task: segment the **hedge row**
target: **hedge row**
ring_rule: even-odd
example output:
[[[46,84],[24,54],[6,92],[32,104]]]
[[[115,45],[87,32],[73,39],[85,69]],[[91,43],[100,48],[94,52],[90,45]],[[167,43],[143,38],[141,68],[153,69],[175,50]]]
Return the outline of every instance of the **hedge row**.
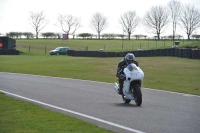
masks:
[[[19,51],[14,49],[0,49],[0,55],[19,55]]]
[[[69,56],[75,56],[92,57],[123,57],[128,53],[132,53],[137,57],[144,57],[161,56],[172,56],[185,58],[196,59],[200,59],[200,50],[198,49],[181,49],[175,48],[177,49],[171,48],[167,49],[161,49],[151,50],[139,51],[135,51],[117,52],[108,52],[90,51],[81,51],[69,50],[68,53]]]

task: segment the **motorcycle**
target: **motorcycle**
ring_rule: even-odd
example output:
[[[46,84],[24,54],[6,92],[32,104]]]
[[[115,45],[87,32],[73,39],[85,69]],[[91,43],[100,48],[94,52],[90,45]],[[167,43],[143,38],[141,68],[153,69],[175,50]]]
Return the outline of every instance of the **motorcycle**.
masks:
[[[124,103],[130,103],[132,99],[133,100],[134,100],[137,106],[140,106],[142,103],[142,92],[141,90],[144,77],[144,72],[137,66],[133,63],[131,64],[130,64],[125,68],[124,68],[123,72],[124,72],[126,79],[125,77],[122,91],[123,92],[122,96],[122,99]],[[114,86],[114,90],[119,94],[119,84],[115,82]]]

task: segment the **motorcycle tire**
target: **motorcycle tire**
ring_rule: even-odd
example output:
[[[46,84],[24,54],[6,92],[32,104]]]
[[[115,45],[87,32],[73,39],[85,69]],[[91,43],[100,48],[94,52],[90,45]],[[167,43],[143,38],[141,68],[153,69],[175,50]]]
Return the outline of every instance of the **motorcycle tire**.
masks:
[[[124,98],[124,94],[122,94],[122,98],[124,103],[128,104],[132,101],[131,100],[127,99]]]
[[[142,96],[141,87],[138,85],[136,85],[135,88],[135,92],[134,97],[136,105],[139,106],[142,104]]]

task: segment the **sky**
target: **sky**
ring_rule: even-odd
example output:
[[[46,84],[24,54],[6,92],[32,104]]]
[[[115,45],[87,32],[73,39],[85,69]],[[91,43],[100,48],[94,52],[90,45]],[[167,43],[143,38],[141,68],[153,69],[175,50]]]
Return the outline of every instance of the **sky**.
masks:
[[[34,13],[43,11],[44,14],[49,22],[43,30],[41,30],[41,33],[48,32],[63,33],[61,28],[55,25],[58,23],[57,18],[59,14],[63,14],[67,15],[70,14],[73,16],[81,18],[82,27],[77,30],[76,34],[81,33],[89,33],[96,34],[96,32],[92,30],[90,26],[90,22],[92,15],[98,12],[102,13],[106,17],[108,18],[108,28],[102,31],[102,33],[111,33],[122,34],[123,32],[119,24],[119,19],[122,14],[129,11],[135,11],[137,15],[142,19],[146,12],[150,10],[152,6],[166,6],[170,0],[0,0],[0,33],[3,34],[10,32],[30,32],[35,33],[33,28],[31,27],[29,19],[30,15],[30,11]],[[141,34],[145,35],[154,36],[147,31],[149,30],[141,25],[132,33],[132,35],[137,34]],[[195,7],[200,9],[200,0],[180,0],[182,4],[190,4],[195,6]],[[167,30],[161,35],[167,35],[171,34],[171,30]],[[182,35],[185,34],[182,30],[178,30],[177,34],[178,33]],[[200,29],[194,32],[200,35]]]

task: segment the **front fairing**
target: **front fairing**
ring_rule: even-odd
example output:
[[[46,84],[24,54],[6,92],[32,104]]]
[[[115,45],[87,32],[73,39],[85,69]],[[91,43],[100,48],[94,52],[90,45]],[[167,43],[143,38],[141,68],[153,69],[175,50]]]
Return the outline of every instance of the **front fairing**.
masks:
[[[140,67],[138,67],[133,63],[131,64],[129,64],[124,70],[124,74],[126,75],[126,79],[130,81],[135,80],[142,80],[144,78],[144,74],[142,70],[141,71]]]

